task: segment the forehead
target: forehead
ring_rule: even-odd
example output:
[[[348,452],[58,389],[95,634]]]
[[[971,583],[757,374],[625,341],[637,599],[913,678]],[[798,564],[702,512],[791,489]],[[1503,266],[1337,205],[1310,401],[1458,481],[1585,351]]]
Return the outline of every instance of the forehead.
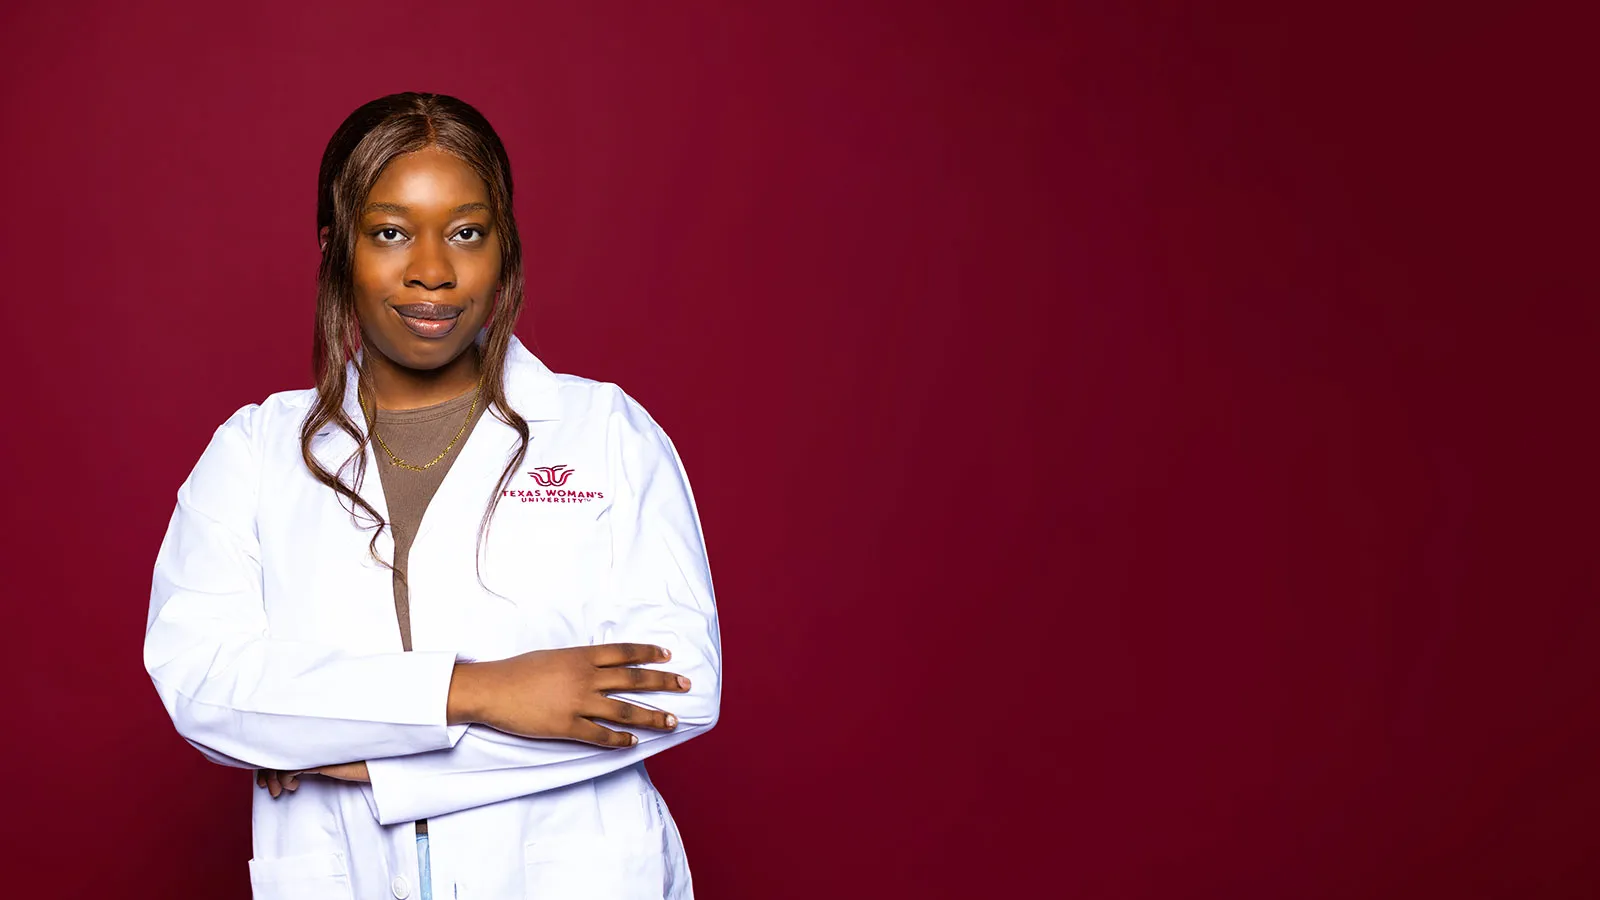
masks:
[[[368,195],[368,205],[378,203],[407,207],[411,215],[448,214],[461,204],[489,202],[487,185],[468,164],[453,154],[430,147],[395,157],[387,164]]]

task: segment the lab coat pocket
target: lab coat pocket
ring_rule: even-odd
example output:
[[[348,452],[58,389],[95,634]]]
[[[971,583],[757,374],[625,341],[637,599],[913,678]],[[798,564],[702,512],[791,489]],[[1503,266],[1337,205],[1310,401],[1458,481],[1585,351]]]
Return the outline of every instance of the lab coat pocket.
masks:
[[[353,900],[353,891],[343,855],[338,853],[310,853],[277,858],[254,858],[249,861],[253,900]]]
[[[663,826],[657,825],[644,831],[620,835],[566,836],[542,839],[525,845],[526,899],[536,900],[662,900],[665,894],[666,875]]]

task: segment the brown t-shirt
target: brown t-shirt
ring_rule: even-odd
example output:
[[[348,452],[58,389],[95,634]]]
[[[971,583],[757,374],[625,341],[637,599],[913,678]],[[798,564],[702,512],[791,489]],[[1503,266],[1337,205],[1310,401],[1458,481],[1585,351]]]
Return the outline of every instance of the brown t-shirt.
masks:
[[[483,412],[484,405],[480,396],[466,429],[444,457],[422,472],[393,465],[382,446],[373,446],[393,535],[396,575],[393,581],[393,596],[403,647],[407,652],[412,649],[408,590],[400,575],[406,571],[409,552],[425,510]],[[417,466],[425,465],[442,451],[461,430],[469,408],[473,407],[475,390],[470,390],[459,396],[435,405],[405,410],[376,410],[374,429],[392,453],[406,463]],[[426,820],[418,820],[417,832],[426,832]]]

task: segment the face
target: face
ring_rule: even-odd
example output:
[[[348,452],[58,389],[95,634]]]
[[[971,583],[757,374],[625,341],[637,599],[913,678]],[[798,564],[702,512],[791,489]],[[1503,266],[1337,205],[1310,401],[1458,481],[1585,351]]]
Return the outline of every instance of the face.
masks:
[[[487,186],[465,162],[450,153],[429,147],[392,159],[373,187],[360,217],[354,260],[354,285],[357,314],[367,347],[395,365],[410,370],[435,370],[457,360],[471,345],[490,314],[501,272],[501,250],[492,219]]]

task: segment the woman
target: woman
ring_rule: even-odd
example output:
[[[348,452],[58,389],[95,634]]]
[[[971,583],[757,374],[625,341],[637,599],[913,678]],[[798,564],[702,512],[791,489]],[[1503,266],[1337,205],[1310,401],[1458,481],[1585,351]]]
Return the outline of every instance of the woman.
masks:
[[[715,726],[720,700],[720,634],[697,511],[674,446],[643,408],[614,385],[551,372],[513,336],[524,287],[508,160],[499,138],[475,108],[447,95],[400,93],[361,106],[336,131],[321,161],[317,220],[322,251],[314,348],[316,388],[279,393],[240,409],[219,428],[183,486],[156,562],[143,659],[179,734],[216,763],[257,770],[250,874],[255,898],[692,898],[692,885],[677,828],[645,770],[644,759]]]

